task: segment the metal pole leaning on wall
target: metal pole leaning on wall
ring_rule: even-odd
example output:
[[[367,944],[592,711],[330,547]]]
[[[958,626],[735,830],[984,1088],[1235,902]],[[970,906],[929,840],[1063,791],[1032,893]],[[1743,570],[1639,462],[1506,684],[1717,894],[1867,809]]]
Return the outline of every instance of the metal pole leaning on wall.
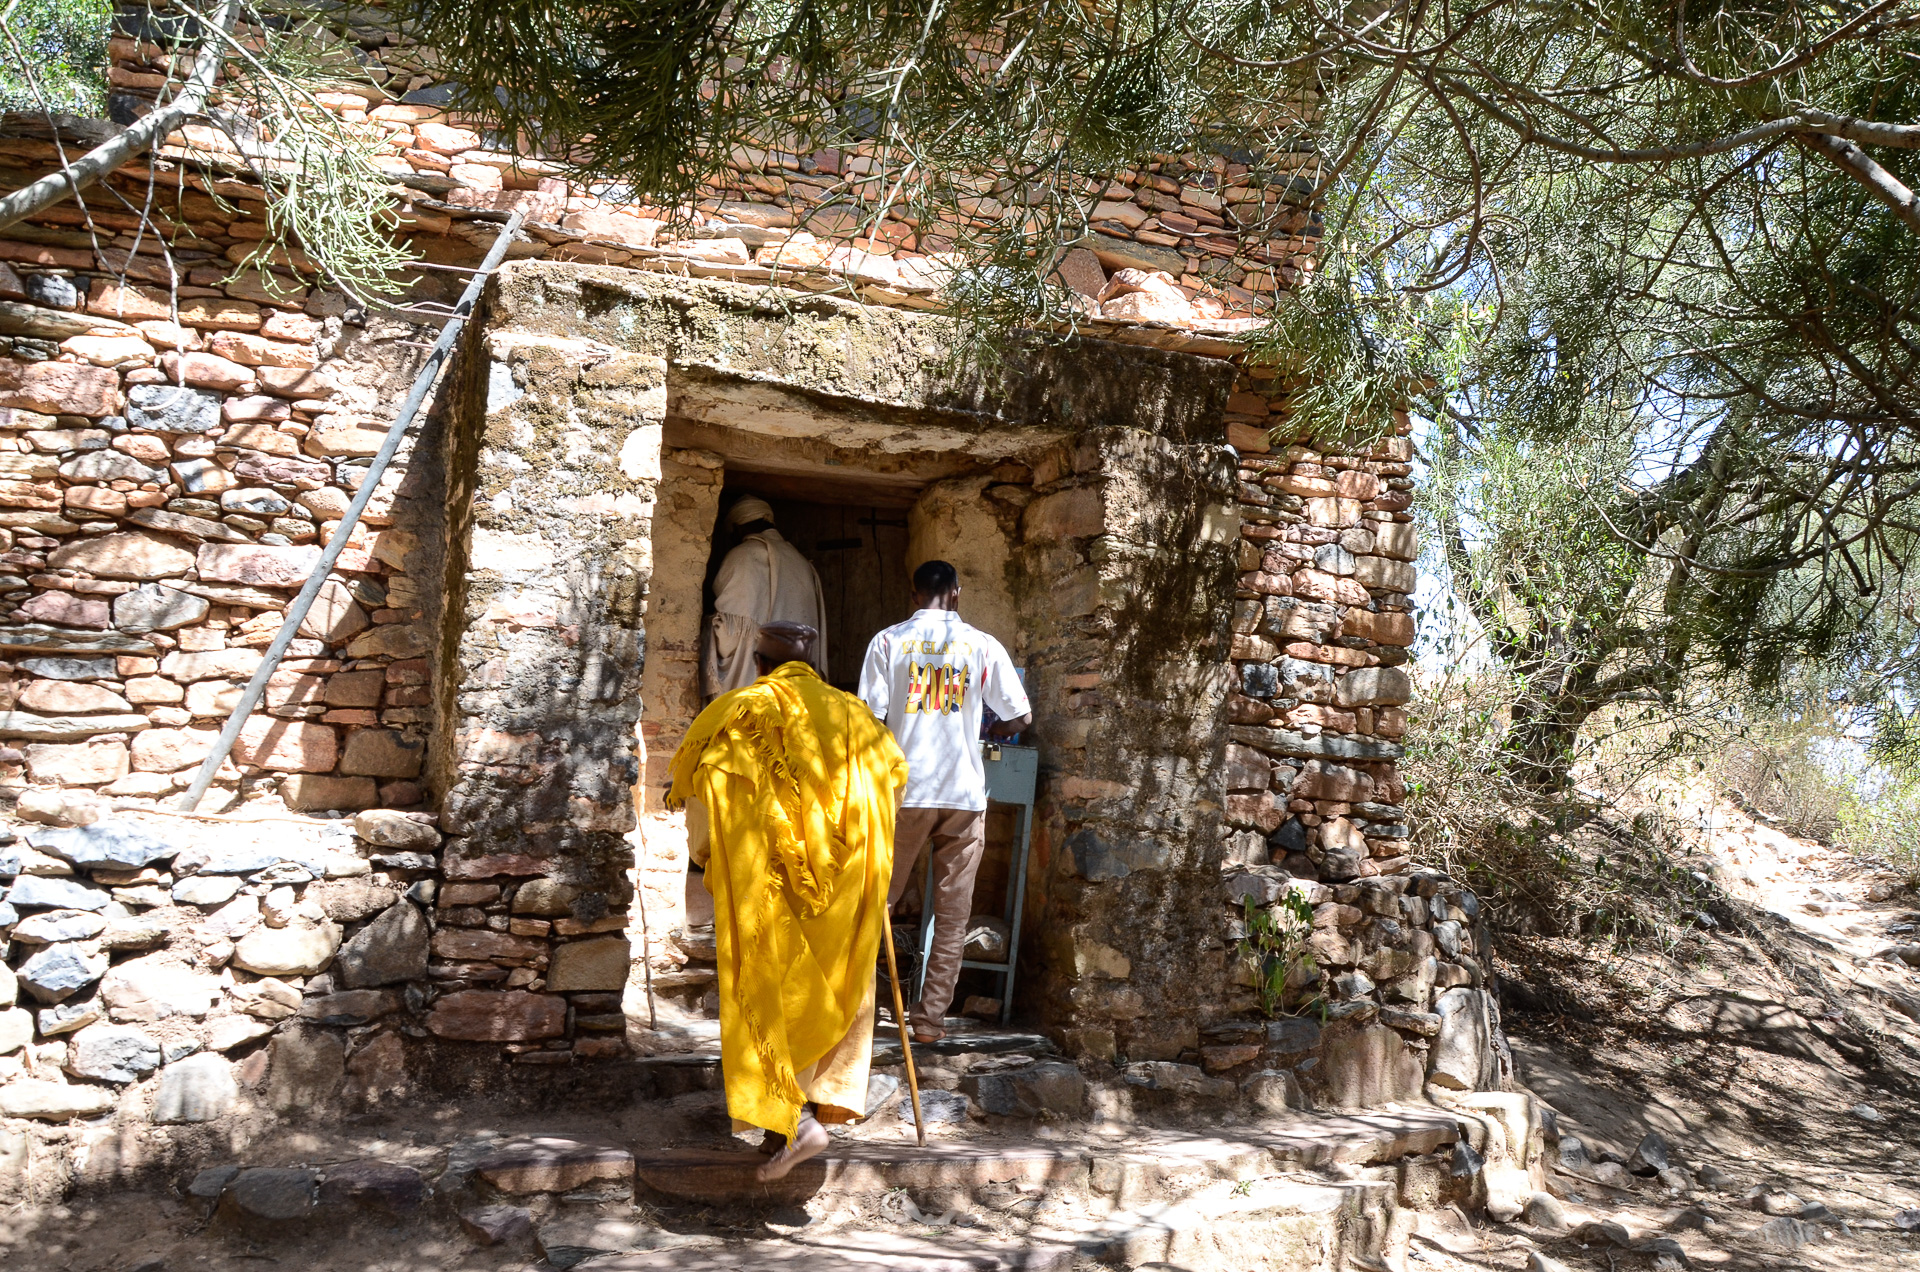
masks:
[[[444,326],[350,504],[326,546],[311,576],[288,608],[284,623],[269,645],[260,664],[178,805],[179,811],[194,812],[230,752],[244,724],[261,697],[267,683],[299,629],[373,495],[400,442],[424,402],[474,308],[489,276],[499,266],[524,219],[524,212],[512,213]]]

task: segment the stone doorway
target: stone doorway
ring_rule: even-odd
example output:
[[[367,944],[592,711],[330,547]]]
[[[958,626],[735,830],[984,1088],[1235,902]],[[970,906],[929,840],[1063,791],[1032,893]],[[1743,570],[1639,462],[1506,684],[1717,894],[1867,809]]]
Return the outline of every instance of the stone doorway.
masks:
[[[509,935],[526,944],[524,988],[469,992],[489,1031],[520,1063],[680,1048],[647,1035],[643,972],[677,995],[692,1026],[714,976],[669,935],[687,922],[684,833],[659,805],[667,763],[698,709],[703,590],[722,498],[732,488],[908,524],[903,562],[945,557],[962,572],[964,616],[1001,639],[1026,671],[1042,765],[1017,1010],[1075,1052],[1168,1060],[1198,1047],[1198,1028],[1228,989],[1219,925],[1221,812],[1216,771],[1224,742],[1237,511],[1221,419],[1234,368],[1199,357],[1090,342],[1036,347],[993,367],[947,367],[943,320],[591,266],[514,266],[501,272],[446,461],[449,499],[433,786],[444,807],[444,879],[499,887]],[[796,510],[792,528],[832,540],[825,514]],[[865,648],[863,630],[841,635],[849,653]]]
[[[699,670],[719,567],[732,545],[723,512],[739,497],[755,495],[773,506],[776,528],[818,571],[826,607],[830,683],[854,693],[867,645],[874,633],[911,615],[910,571],[926,559],[950,559],[962,571],[964,616],[995,634],[1017,658],[1022,643],[1009,571],[1018,518],[996,515],[985,488],[1031,477],[1027,465],[962,454],[877,465],[870,453],[821,445],[817,435],[775,440],[736,428],[707,426],[669,416],[652,532],[656,566],[647,604],[648,646],[641,725],[646,777],[635,801],[641,820],[633,835],[638,895],[628,936],[635,951],[653,950],[653,1011],[648,1011],[646,970],[637,963],[625,1004],[630,1021],[659,1020],[659,1038],[636,1040],[668,1047],[705,1040],[715,1013],[710,900],[687,866],[683,815],[662,807],[672,755],[704,701]],[[989,852],[978,893],[991,911],[1010,882],[1007,872],[1013,818],[990,817]],[[908,922],[919,909],[917,884],[903,907]],[[824,411],[816,427],[826,432],[831,418]]]

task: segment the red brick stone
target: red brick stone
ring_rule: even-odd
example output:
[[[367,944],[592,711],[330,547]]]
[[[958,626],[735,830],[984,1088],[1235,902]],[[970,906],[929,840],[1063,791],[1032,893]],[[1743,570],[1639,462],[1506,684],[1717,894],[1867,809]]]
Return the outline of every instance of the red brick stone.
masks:
[[[546,941],[483,929],[442,928],[433,935],[432,951],[436,957],[456,961],[478,961],[496,959],[529,962],[547,953],[548,947]]]
[[[1403,647],[1411,647],[1415,638],[1415,626],[1411,613],[1395,611],[1376,612],[1356,608],[1347,610],[1342,623],[1342,634],[1356,636],[1382,644]]]
[[[376,786],[372,779],[363,777],[344,777],[307,773],[294,773],[282,779],[279,792],[289,808],[298,811],[341,810],[357,811],[378,806],[380,801]]]
[[[383,784],[379,788],[379,795],[381,806],[391,808],[408,808],[424,802],[424,790],[418,782],[402,780]]]
[[[1252,571],[1241,576],[1240,587],[1265,595],[1288,596],[1293,594],[1292,582],[1286,574],[1263,571]]]
[[[393,778],[411,778],[420,774],[425,744],[389,730],[361,729],[351,735],[340,763],[341,771],[346,774]]]
[[[1257,828],[1265,834],[1277,829],[1285,817],[1283,811],[1275,807],[1270,793],[1263,792],[1258,794],[1230,794],[1226,796],[1226,817],[1230,824]]]
[[[516,991],[504,992],[469,990],[444,995],[436,1001],[426,1023],[429,1030],[441,1037],[459,1040],[503,1042],[536,1040],[561,1036],[565,1028],[566,1000],[559,996]]]
[[[1336,732],[1351,733],[1356,731],[1357,723],[1354,713],[1336,708],[1317,704],[1303,703],[1287,710],[1283,717],[1289,725],[1296,727],[1303,724],[1314,724]]]
[[[1316,760],[1309,761],[1295,781],[1293,795],[1296,800],[1307,799],[1332,800],[1354,803],[1368,801],[1374,797],[1374,783],[1364,772],[1345,766]]]
[[[144,320],[172,320],[173,313],[167,293],[160,289],[108,282],[90,297],[87,307],[89,313],[129,322]],[[182,303],[184,322],[186,304]]]
[[[219,735],[216,728],[170,728],[145,730],[133,738],[131,760],[134,771],[170,773],[201,763]]]
[[[479,147],[481,142],[479,135],[469,130],[431,122],[420,122],[415,125],[415,138],[419,148],[435,154],[448,155],[458,154]]]
[[[123,405],[118,375],[111,370],[85,364],[45,361],[29,364],[19,372],[17,387],[0,394],[0,406],[52,414],[66,413],[98,418],[119,413]]]
[[[382,668],[362,671],[345,672],[332,676],[325,681],[322,699],[329,707],[373,707],[379,704],[384,687],[385,677]]]
[[[239,332],[221,332],[208,341],[212,353],[250,367],[269,367],[303,369],[314,367],[316,359],[310,347]]]
[[[180,321],[185,325],[208,330],[251,330],[260,327],[262,311],[259,306],[250,302],[224,297],[197,297],[182,300],[179,307]]]
[[[1334,483],[1337,493],[1344,498],[1364,500],[1372,499],[1379,494],[1381,487],[1379,479],[1373,474],[1358,470],[1346,470],[1338,473]]]
[[[168,540],[141,533],[122,533],[68,542],[48,556],[48,565],[55,569],[70,567],[83,570],[98,578],[144,580],[161,578],[181,573],[193,564],[194,555]]]
[[[316,773],[331,773],[338,760],[338,738],[335,730],[325,725],[256,716],[249,719],[234,747],[233,758],[236,763],[280,771]]]
[[[17,705],[26,710],[51,715],[68,715],[130,711],[129,702],[120,695],[100,685],[78,682],[51,680],[34,680],[18,696]]]
[[[297,588],[303,585],[319,560],[321,549],[311,546],[282,546],[208,543],[200,546],[196,559],[202,582],[228,582],[254,586]]]
[[[257,395],[226,400],[222,409],[223,416],[229,423],[269,423],[291,419],[291,404],[281,398]],[[224,440],[234,446],[251,446],[252,442],[235,440],[235,434],[229,433]]]
[[[163,362],[163,368],[177,373],[180,380],[190,386],[221,390],[231,390],[254,381],[254,374],[250,368],[210,352],[189,352],[177,355],[168,355],[168,362]]]
[[[1235,694],[1228,700],[1227,709],[1229,721],[1233,723],[1250,724],[1265,724],[1274,714],[1272,706],[1268,703],[1240,694]]]
[[[1347,667],[1360,667],[1374,664],[1376,660],[1374,656],[1362,651],[1339,646],[1305,641],[1295,641],[1284,646],[1282,652],[1293,658]]]
[[[242,452],[233,470],[235,478],[245,485],[292,486],[304,494],[320,491],[331,479],[331,471],[326,464],[267,452]],[[334,491],[340,497],[344,511],[345,493]]]
[[[129,750],[127,743],[98,738],[77,743],[63,744],[32,744],[23,748],[27,770],[34,779],[66,785],[89,785],[117,780],[128,772]]]
[[[127,495],[109,488],[93,486],[73,486],[66,490],[64,499],[66,506],[82,511],[115,518],[125,516],[129,508]]]
[[[314,369],[261,365],[257,373],[260,383],[268,392],[291,399],[330,399],[337,393],[337,385],[325,372]]]
[[[1364,606],[1370,598],[1365,587],[1355,581],[1312,569],[1303,569],[1295,572],[1292,577],[1293,595],[1313,600],[1352,606]]]
[[[104,630],[110,625],[110,602],[83,599],[71,593],[56,590],[39,593],[21,606],[18,613],[31,620],[68,626]]]

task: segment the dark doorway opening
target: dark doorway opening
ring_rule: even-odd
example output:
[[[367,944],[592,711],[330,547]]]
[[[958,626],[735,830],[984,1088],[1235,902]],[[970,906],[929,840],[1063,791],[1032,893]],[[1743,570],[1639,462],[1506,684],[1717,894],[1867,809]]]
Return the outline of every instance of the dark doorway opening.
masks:
[[[907,506],[896,503],[821,503],[792,498],[779,480],[756,481],[753,473],[730,475],[723,491],[703,593],[703,613],[713,612],[713,581],[734,541],[725,524],[726,510],[741,496],[751,494],[764,499],[774,508],[775,529],[809,561],[819,575],[826,609],[829,681],[837,688],[855,693],[867,644],[875,633],[912,615]]]

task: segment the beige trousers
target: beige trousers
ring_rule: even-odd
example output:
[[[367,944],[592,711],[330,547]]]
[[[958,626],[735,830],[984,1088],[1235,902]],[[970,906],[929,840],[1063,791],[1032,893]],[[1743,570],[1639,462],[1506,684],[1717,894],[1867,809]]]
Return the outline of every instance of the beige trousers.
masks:
[[[920,998],[910,1012],[910,1022],[917,1030],[938,1031],[952,1001],[961,967],[975,880],[984,851],[985,812],[956,809],[900,808],[896,820],[893,869],[889,898],[890,907],[901,899],[920,853],[931,844],[930,870],[933,878],[933,941]]]

